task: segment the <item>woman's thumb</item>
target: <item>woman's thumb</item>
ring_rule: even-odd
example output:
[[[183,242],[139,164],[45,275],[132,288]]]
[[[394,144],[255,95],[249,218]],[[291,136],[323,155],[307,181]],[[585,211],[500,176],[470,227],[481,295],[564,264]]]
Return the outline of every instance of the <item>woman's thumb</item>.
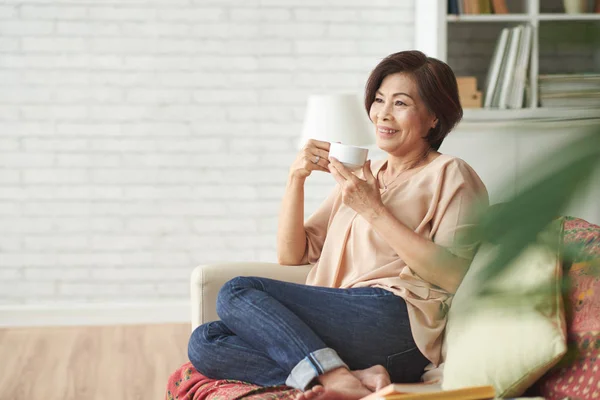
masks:
[[[371,182],[375,180],[374,176],[371,169],[371,159],[367,160],[363,166],[363,170],[364,176],[367,182]]]

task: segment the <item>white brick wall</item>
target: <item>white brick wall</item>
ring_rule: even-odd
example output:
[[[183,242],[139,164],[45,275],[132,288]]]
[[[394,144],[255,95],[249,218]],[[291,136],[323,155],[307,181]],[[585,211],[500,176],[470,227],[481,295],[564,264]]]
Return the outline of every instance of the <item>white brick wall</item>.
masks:
[[[275,260],[275,234],[280,198],[301,126],[306,96],[312,92],[362,90],[369,72],[386,54],[413,47],[413,0],[7,0],[0,4],[0,304],[35,304],[115,301],[188,300],[188,276],[196,264],[229,260]],[[312,178],[307,188],[307,212],[312,211],[332,186],[329,176]]]

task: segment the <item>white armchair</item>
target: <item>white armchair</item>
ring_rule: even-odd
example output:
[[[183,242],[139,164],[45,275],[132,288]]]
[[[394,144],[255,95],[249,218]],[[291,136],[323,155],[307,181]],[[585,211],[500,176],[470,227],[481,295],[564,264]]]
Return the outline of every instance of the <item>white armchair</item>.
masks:
[[[284,266],[274,263],[246,262],[222,263],[202,265],[195,268],[191,276],[191,316],[192,330],[203,323],[219,319],[216,313],[216,300],[219,290],[227,281],[237,276],[256,276],[297,283],[304,283],[312,265]]]

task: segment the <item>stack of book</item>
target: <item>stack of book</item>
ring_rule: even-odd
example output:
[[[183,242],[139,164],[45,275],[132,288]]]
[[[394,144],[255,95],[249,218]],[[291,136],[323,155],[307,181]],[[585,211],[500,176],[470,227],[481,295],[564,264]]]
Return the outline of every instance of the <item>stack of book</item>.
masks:
[[[505,0],[448,0],[448,13],[451,14],[461,15],[463,14],[467,15],[484,14],[506,14],[509,12]]]
[[[532,34],[533,28],[529,25],[520,25],[510,28],[504,28],[498,38],[488,71],[485,84],[484,108],[498,108],[502,109],[511,108],[515,109],[523,107],[524,97],[527,80],[527,75],[531,53]]]
[[[539,84],[540,107],[584,107],[591,108],[600,107],[600,74],[561,74],[557,75],[540,75],[538,80]]]

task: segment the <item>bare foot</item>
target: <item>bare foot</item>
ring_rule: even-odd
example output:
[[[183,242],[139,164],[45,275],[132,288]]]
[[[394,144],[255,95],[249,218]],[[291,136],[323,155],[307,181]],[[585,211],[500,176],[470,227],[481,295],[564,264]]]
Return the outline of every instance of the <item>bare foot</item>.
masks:
[[[324,387],[320,385],[317,385],[312,388],[297,395],[294,400],[312,400],[320,396],[325,391]]]
[[[392,383],[391,382],[390,377],[386,369],[381,365],[375,365],[375,366],[362,370],[351,371],[354,376],[358,378],[361,383],[366,387],[372,391],[377,391]]]
[[[357,400],[372,393],[369,389],[362,384],[358,378],[353,375],[350,371],[345,368],[338,368],[321,375],[318,379],[322,385],[317,385],[311,389],[297,396],[295,400]]]

